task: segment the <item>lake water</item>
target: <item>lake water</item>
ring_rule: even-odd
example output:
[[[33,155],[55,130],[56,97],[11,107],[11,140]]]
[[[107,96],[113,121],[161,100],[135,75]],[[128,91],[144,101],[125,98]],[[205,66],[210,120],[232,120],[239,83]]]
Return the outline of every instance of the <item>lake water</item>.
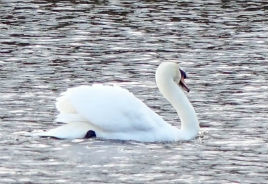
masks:
[[[60,1],[54,0],[27,1],[21,0],[0,0],[0,161],[0,183],[52,183],[203,183],[267,183],[268,177],[268,3],[261,0],[238,1],[220,0],[156,1],[97,0],[93,1],[79,0]],[[49,129],[58,126],[54,119],[57,113],[54,104],[58,95],[69,87],[95,83],[112,83],[127,88],[170,123],[179,126],[179,120],[174,110],[160,94],[155,86],[154,77],[155,68],[163,61],[178,61],[189,76],[187,82],[192,91],[187,95],[198,113],[201,129],[199,136],[194,140],[186,142],[166,143],[147,143],[97,140],[57,140],[30,136],[32,132]]]

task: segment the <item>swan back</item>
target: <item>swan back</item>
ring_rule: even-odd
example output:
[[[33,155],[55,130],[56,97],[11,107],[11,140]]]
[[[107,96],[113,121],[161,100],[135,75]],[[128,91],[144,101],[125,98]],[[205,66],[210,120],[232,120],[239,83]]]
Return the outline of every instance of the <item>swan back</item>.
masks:
[[[165,138],[170,140],[174,137],[165,137],[168,131],[167,129],[171,129],[175,128],[168,124],[159,116],[140,100],[127,90],[117,86],[112,86],[102,85],[85,86],[81,86],[69,89],[60,96],[57,100],[56,106],[60,113],[57,120],[68,123],[85,122],[91,126],[95,130],[98,137],[110,139],[135,140],[151,142],[157,140],[162,142]],[[64,106],[68,104],[67,108]]]

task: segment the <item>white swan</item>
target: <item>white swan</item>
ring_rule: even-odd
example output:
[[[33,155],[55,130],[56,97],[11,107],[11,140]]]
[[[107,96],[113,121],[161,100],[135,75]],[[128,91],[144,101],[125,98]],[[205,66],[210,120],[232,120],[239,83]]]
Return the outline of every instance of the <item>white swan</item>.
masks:
[[[56,106],[60,113],[56,120],[61,122],[68,123],[61,126],[41,134],[41,136],[48,136],[65,139],[71,139],[95,136],[104,139],[131,140],[146,142],[159,142],[168,141],[189,140],[193,138],[198,134],[199,128],[199,123],[194,109],[184,93],[182,89],[189,90],[184,82],[185,74],[181,69],[180,71],[178,64],[170,62],[162,62],[156,70],[156,82],[159,89],[163,95],[172,105],[176,110],[181,120],[181,130],[167,123],[140,100],[127,90],[117,86],[94,85],[90,86],[82,86],[71,88],[65,92],[57,99]]]

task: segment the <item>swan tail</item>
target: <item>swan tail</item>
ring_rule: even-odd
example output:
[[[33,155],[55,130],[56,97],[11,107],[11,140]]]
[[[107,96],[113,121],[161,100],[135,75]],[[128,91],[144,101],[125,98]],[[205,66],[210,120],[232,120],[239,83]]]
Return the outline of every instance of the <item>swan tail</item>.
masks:
[[[61,112],[62,113],[58,114],[55,121],[57,122],[70,123],[83,122],[87,122],[87,120],[86,120],[78,114],[65,113]]]
[[[51,137],[61,139],[72,139],[83,138],[88,137],[88,131],[91,130],[93,131],[94,129],[91,124],[78,113],[71,102],[69,98],[69,93],[70,92],[66,91],[58,98],[57,99],[56,103],[56,107],[59,112],[57,116],[55,121],[58,122],[67,123],[63,125],[53,129],[43,132],[37,134],[37,136],[46,137]]]
[[[73,106],[67,95],[64,92],[63,95],[58,98],[57,99],[56,103],[56,107],[59,112],[59,113],[57,116],[55,121],[58,122],[69,123],[82,122],[86,122],[87,120],[82,117],[81,116],[76,110]]]
[[[75,109],[72,104],[67,95],[64,95],[64,92],[63,95],[58,98],[57,97],[56,106],[57,110],[62,113],[69,114],[75,114],[77,113]]]
[[[75,139],[88,138],[87,135],[89,130],[92,130],[92,128],[88,123],[82,122],[78,122],[74,123],[71,123],[65,124],[56,128],[50,130],[45,132],[39,133],[38,132],[38,136],[43,137],[51,137],[61,139]]]

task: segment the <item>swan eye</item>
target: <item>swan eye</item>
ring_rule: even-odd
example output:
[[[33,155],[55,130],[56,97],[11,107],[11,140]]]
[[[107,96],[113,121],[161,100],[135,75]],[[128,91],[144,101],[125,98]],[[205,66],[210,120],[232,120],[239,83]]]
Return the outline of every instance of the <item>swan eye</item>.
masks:
[[[185,79],[187,78],[187,76],[185,72],[183,70],[179,69],[180,73],[181,73],[181,77]]]

